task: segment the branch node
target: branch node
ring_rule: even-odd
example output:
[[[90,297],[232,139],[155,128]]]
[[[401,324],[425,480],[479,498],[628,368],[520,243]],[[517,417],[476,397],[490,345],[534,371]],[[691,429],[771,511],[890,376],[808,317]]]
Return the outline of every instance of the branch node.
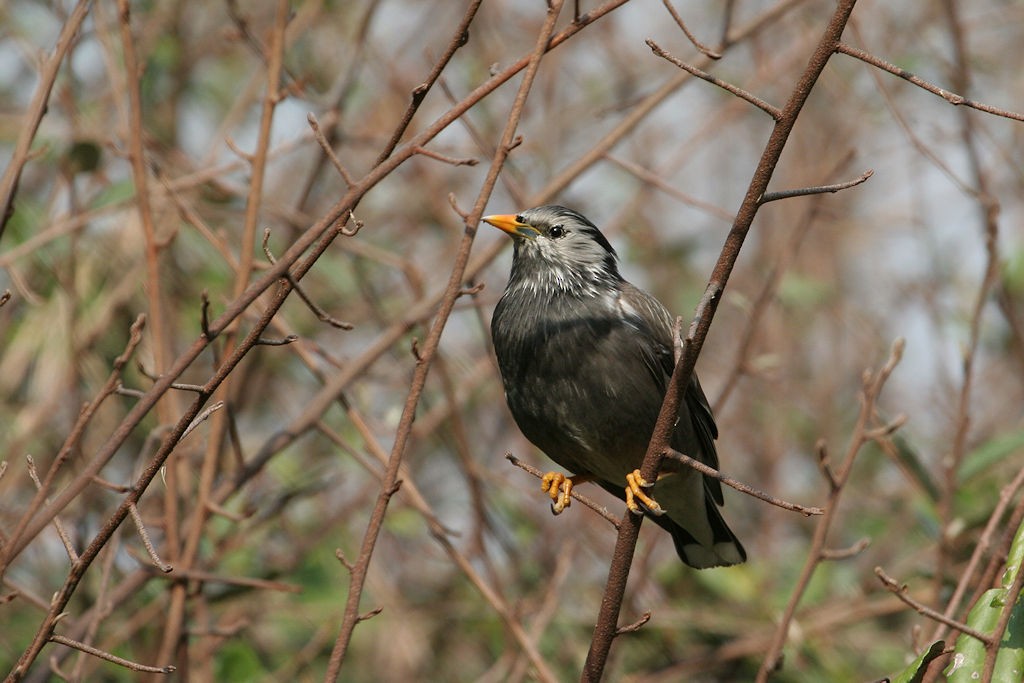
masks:
[[[651,620],[652,612],[645,612],[639,620],[630,624],[617,628],[614,635],[617,637],[624,634],[638,631],[647,623]]]

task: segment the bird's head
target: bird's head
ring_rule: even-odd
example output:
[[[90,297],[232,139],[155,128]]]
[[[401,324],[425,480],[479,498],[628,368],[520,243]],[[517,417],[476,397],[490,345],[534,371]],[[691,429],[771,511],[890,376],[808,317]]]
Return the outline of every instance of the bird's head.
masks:
[[[558,290],[590,295],[605,287],[617,285],[621,280],[617,265],[617,256],[612,246],[596,226],[578,212],[561,206],[547,205],[526,210],[517,214],[485,216],[483,220],[513,237],[515,248],[510,286],[515,282],[542,291]]]

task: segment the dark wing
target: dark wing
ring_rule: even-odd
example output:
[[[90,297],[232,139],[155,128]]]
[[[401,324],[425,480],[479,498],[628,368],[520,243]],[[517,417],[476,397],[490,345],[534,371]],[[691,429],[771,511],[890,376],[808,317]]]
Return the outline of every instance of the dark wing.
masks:
[[[645,346],[644,357],[645,364],[655,377],[656,382],[663,393],[666,389],[675,365],[672,336],[673,318],[661,303],[646,292],[625,281],[622,286],[621,304],[624,316],[638,331],[649,339],[650,343]],[[694,371],[684,398],[686,412],[692,424],[692,430],[698,441],[698,452],[690,455],[717,470],[719,466],[717,453],[714,442],[719,434],[708,401]],[[724,501],[721,485],[718,480],[704,476],[705,483],[714,500],[721,506]]]

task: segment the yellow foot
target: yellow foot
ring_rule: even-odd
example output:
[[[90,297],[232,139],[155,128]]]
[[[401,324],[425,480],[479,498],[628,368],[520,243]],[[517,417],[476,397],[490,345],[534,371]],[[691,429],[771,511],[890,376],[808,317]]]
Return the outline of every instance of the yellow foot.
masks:
[[[591,480],[588,475],[579,475],[568,477],[561,473],[552,471],[545,474],[542,478],[542,490],[548,494],[552,500],[551,509],[553,514],[558,515],[571,505],[571,490],[576,484]]]
[[[653,486],[653,484],[645,481],[641,475],[639,468],[626,475],[627,486],[625,488],[626,504],[628,509],[635,514],[642,515],[646,511],[637,504],[637,500],[643,505],[647,512],[657,516],[664,514],[664,509],[660,506],[656,500],[647,495],[643,489]]]

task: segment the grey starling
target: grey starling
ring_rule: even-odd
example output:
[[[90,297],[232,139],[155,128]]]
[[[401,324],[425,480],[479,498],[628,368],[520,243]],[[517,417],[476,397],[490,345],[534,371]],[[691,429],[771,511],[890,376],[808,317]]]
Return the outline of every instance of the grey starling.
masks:
[[[720,483],[676,461],[665,460],[655,483],[643,482],[639,472],[674,365],[671,315],[653,296],[624,280],[618,269],[616,252],[598,228],[578,212],[559,206],[541,206],[513,215],[491,215],[482,219],[509,234],[514,240],[514,256],[508,285],[494,312],[491,330],[508,406],[522,433],[574,477],[549,472],[541,482],[556,515],[569,505],[572,486],[591,480],[625,501],[630,510],[647,515],[672,536],[678,555],[686,564],[698,568],[733,565],[745,561],[745,551],[718,511],[724,500]],[[670,444],[675,449],[717,469],[716,424],[696,375],[692,377]]]

